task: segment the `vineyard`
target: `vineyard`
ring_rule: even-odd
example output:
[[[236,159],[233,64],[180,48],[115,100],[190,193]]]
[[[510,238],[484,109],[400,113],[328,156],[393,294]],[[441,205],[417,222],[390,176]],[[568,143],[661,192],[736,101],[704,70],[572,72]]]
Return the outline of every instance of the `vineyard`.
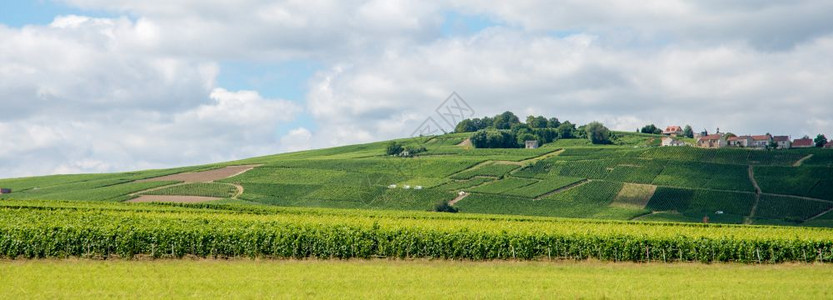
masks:
[[[216,183],[189,183],[191,184],[177,185],[144,193],[150,195],[173,195],[196,196],[208,197],[227,198],[234,196],[237,192],[237,188],[230,184]]]
[[[465,213],[629,220],[808,226],[833,226],[833,165],[833,151],[822,149],[799,149],[768,151],[740,149],[701,149],[690,147],[656,147],[659,135],[619,133],[623,144],[598,146],[581,139],[558,140],[537,149],[479,149],[460,144],[469,135],[455,134],[395,140],[404,145],[424,147],[428,150],[410,158],[385,155],[386,142],[381,142],[258,157],[238,161],[183,168],[112,174],[61,175],[0,180],[0,187],[13,189],[14,193],[0,195],[0,199],[98,201],[164,201],[185,202],[191,196],[211,197],[197,200],[263,204],[276,206],[423,211],[434,210],[437,203],[454,199],[462,191],[469,194],[452,203],[455,208]],[[762,194],[757,196],[753,181],[759,185]]]
[[[482,260],[505,259],[594,259],[614,261],[656,262],[694,261],[705,262],[779,263],[784,262],[833,262],[833,230],[827,229],[717,225],[688,225],[668,223],[637,223],[468,215],[446,215],[378,211],[275,208],[248,206],[203,204],[198,206],[70,202],[6,201],[0,204],[0,256],[7,258],[33,258],[68,257],[129,258],[142,255],[158,258],[191,256],[200,257],[331,258],[428,258]]]

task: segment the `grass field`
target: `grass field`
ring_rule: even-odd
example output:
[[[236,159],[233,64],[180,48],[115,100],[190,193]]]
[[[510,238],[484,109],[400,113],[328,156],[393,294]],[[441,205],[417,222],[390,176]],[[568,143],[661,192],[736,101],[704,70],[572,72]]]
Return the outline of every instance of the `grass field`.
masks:
[[[477,262],[410,260],[354,260],[342,261],[298,260],[185,260],[128,261],[62,260],[0,261],[0,299],[110,298],[262,298],[373,299],[377,298],[414,299],[438,298],[471,299],[539,298],[694,299],[712,298],[773,299],[825,299],[833,297],[830,280],[833,276],[833,269],[826,265],[801,264],[766,266],[727,264],[649,264],[582,262]]]

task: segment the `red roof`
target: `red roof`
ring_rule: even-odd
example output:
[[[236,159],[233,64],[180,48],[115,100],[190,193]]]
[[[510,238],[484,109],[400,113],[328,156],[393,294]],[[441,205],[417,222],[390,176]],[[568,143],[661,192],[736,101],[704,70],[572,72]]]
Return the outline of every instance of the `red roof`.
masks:
[[[806,146],[812,146],[814,145],[814,141],[811,139],[797,139],[793,141],[793,146],[797,147]]]
[[[823,146],[826,148],[833,148],[833,141],[830,141]]]
[[[718,140],[722,138],[722,135],[717,134],[713,134],[711,135],[707,135],[700,138],[702,140]]]
[[[775,142],[789,142],[789,136],[774,136],[773,138]]]
[[[753,138],[751,139],[756,140],[769,140],[770,138],[770,136],[768,135],[756,135],[751,137]]]
[[[682,131],[682,128],[679,126],[675,126],[671,125],[673,126],[667,126],[665,130],[665,132],[675,132]]]

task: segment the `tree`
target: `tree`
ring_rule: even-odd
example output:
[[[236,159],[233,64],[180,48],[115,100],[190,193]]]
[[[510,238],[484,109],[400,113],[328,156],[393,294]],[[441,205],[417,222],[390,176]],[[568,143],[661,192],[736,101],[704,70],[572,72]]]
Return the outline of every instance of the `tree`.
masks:
[[[458,209],[454,207],[449,204],[449,201],[441,201],[435,205],[433,211],[438,212],[458,213]]]
[[[400,144],[394,141],[389,143],[386,148],[386,153],[389,155],[397,155],[401,153],[404,149],[404,147]]]
[[[586,133],[589,140],[594,144],[610,144],[610,133],[609,129],[602,124],[598,122],[591,122],[585,126]]]
[[[575,129],[576,131],[575,125],[572,124],[568,121],[566,121],[560,125],[556,130],[558,133],[559,138],[566,139],[572,138],[575,136],[574,133]]]
[[[692,138],[694,137],[694,133],[692,128],[690,125],[686,125],[684,128],[683,133],[684,136],[688,138]]]
[[[460,124],[459,122],[455,128],[455,132],[461,133],[464,132],[474,132],[480,129],[476,127],[476,125],[474,121],[470,119],[465,119],[460,122]]]
[[[498,115],[494,119],[493,124],[496,129],[510,129],[513,124],[520,123],[519,118],[512,112],[507,111],[503,113]]]
[[[814,140],[816,147],[823,147],[828,141],[825,135],[821,134],[818,134],[816,138]]]
[[[517,148],[518,146],[516,135],[509,131],[493,130],[481,130],[472,135],[471,140],[472,144],[477,148]]]
[[[548,122],[546,118],[542,116],[531,116],[531,115],[527,117],[526,121],[526,125],[527,125],[532,128],[545,128],[548,126]]]
[[[550,128],[556,128],[560,126],[561,124],[561,122],[557,119],[559,118],[552,117],[554,118],[550,118],[547,122],[547,127]]]
[[[644,126],[641,130],[641,133],[652,134],[661,134],[662,132],[662,130],[658,128],[653,124],[652,124]]]

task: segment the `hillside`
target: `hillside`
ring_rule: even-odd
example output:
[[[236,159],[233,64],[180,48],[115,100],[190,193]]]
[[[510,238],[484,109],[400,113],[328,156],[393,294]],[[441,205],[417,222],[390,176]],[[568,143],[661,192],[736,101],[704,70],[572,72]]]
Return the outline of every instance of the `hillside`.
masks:
[[[405,145],[423,146],[428,150],[411,157],[388,156],[384,153],[389,141],[260,157],[238,161],[173,169],[107,174],[61,175],[0,180],[0,187],[12,189],[12,193],[0,195],[0,199],[33,200],[133,201],[137,200],[187,202],[209,201],[308,207],[414,210],[431,210],[438,202],[449,201],[462,212],[477,213],[629,220],[701,222],[706,217],[713,223],[739,223],[820,226],[833,226],[833,151],[818,149],[767,151],[736,149],[709,150],[686,147],[657,147],[659,135],[619,133],[621,145],[593,145],[585,140],[565,139],[546,144],[538,149],[474,149],[463,143],[470,134],[457,134],[396,140]],[[231,169],[227,166],[244,166]]]

